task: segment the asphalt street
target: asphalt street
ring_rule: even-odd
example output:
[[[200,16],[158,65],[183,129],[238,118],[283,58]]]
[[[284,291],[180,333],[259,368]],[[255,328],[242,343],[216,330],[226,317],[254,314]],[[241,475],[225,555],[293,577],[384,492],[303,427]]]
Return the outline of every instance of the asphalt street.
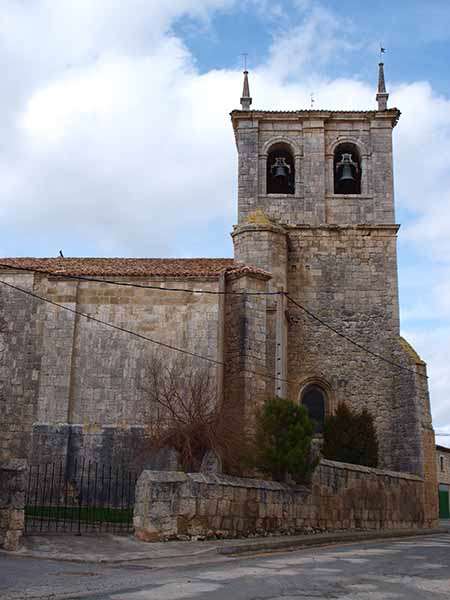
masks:
[[[217,556],[213,553],[194,560],[173,561],[157,567],[149,561],[110,565],[21,558],[3,554],[0,558],[0,596],[2,600],[82,598],[101,600],[173,600],[181,599],[220,600],[315,600],[321,598],[347,600],[450,599],[450,534],[402,539],[392,541],[357,543],[238,558]]]

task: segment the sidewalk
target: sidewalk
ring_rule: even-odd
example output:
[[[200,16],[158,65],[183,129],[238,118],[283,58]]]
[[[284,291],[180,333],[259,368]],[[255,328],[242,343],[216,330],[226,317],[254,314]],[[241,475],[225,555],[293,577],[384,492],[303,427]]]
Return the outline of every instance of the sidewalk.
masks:
[[[439,527],[442,528],[447,529],[448,532],[450,532],[450,519],[442,519],[441,521],[440,519]]]
[[[186,559],[196,562],[208,562],[222,557],[276,551],[284,551],[306,547],[385,539],[450,533],[450,522],[437,529],[414,530],[350,531],[309,535],[251,538],[226,540],[144,543],[131,536],[117,536],[110,534],[76,536],[71,534],[25,536],[23,548],[15,553],[2,553],[17,557],[27,557],[51,560],[87,563],[101,563],[112,564],[139,561],[149,561],[156,566],[160,566],[164,563]]]

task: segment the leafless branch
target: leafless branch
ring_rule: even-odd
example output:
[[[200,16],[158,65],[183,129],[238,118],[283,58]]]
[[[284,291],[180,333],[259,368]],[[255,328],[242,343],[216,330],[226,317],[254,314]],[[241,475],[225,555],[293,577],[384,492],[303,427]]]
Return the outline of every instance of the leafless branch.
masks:
[[[218,392],[216,367],[207,367],[190,357],[181,356],[175,359],[161,352],[149,355],[144,366],[144,379],[143,390],[149,410],[149,427],[152,433],[152,442],[155,448],[172,447],[178,451],[183,467],[187,470],[198,470],[205,452],[210,449],[220,456],[226,469],[231,472],[239,472],[241,454],[245,446],[240,408],[225,406]]]

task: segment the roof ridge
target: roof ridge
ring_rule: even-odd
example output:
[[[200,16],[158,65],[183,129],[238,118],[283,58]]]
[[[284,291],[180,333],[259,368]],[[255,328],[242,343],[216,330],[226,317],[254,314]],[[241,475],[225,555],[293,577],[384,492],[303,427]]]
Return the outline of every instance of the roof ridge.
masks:
[[[200,277],[218,277],[226,270],[234,266],[235,262],[233,258],[142,258],[76,257],[64,258],[60,257],[46,258],[20,257],[16,258],[0,258],[0,263],[19,270],[41,272],[45,274],[54,275],[109,276],[123,276]]]
[[[115,260],[126,261],[233,261],[234,257],[121,257],[117,256],[113,257],[95,257],[91,256],[85,257],[81,256],[61,257],[42,257],[25,256],[21,257],[0,257],[0,261],[40,261],[78,260],[82,261],[87,260],[100,260],[111,261]]]

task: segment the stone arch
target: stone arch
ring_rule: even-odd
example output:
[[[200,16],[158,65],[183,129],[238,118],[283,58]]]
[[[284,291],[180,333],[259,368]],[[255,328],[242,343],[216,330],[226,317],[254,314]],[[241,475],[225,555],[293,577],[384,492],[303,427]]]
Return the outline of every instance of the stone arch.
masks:
[[[358,150],[361,157],[367,158],[369,154],[367,149],[365,145],[361,139],[350,136],[339,136],[328,146],[327,154],[333,156],[337,147],[341,144],[351,144],[357,147]]]
[[[321,377],[312,376],[303,380],[300,386],[298,398],[299,403],[305,406],[310,416],[315,420],[316,424],[315,432],[320,434],[323,430],[323,427],[326,417],[333,413],[333,398],[332,389],[329,383]]]
[[[289,146],[294,157],[301,156],[302,152],[300,146],[295,140],[288,136],[282,135],[271,137],[263,146],[261,152],[263,156],[267,157],[271,146],[282,143]]]
[[[350,142],[342,142],[335,147],[333,158],[333,189],[335,194],[352,195],[356,194],[360,196],[361,192],[362,164],[362,158],[358,146]]]
[[[301,192],[301,179],[300,177],[302,156],[303,152],[301,142],[287,135],[282,134],[280,135],[275,135],[265,142],[260,150],[259,157],[259,167],[260,193],[263,195],[267,195],[267,168],[268,156],[271,147],[277,144],[286,144],[289,148],[294,158],[295,172],[295,195],[298,196]]]
[[[295,158],[290,145],[284,142],[279,142],[271,145],[268,150],[266,161],[266,190],[267,194],[285,194],[294,195],[296,187],[296,171]]]
[[[357,149],[360,159],[360,195],[369,195],[370,191],[370,183],[371,179],[370,172],[371,167],[370,162],[370,154],[367,147],[360,138],[347,135],[340,135],[327,146],[326,157],[327,181],[327,185],[328,193],[335,194],[334,180],[335,172],[335,152],[339,145],[346,144],[353,145]]]

